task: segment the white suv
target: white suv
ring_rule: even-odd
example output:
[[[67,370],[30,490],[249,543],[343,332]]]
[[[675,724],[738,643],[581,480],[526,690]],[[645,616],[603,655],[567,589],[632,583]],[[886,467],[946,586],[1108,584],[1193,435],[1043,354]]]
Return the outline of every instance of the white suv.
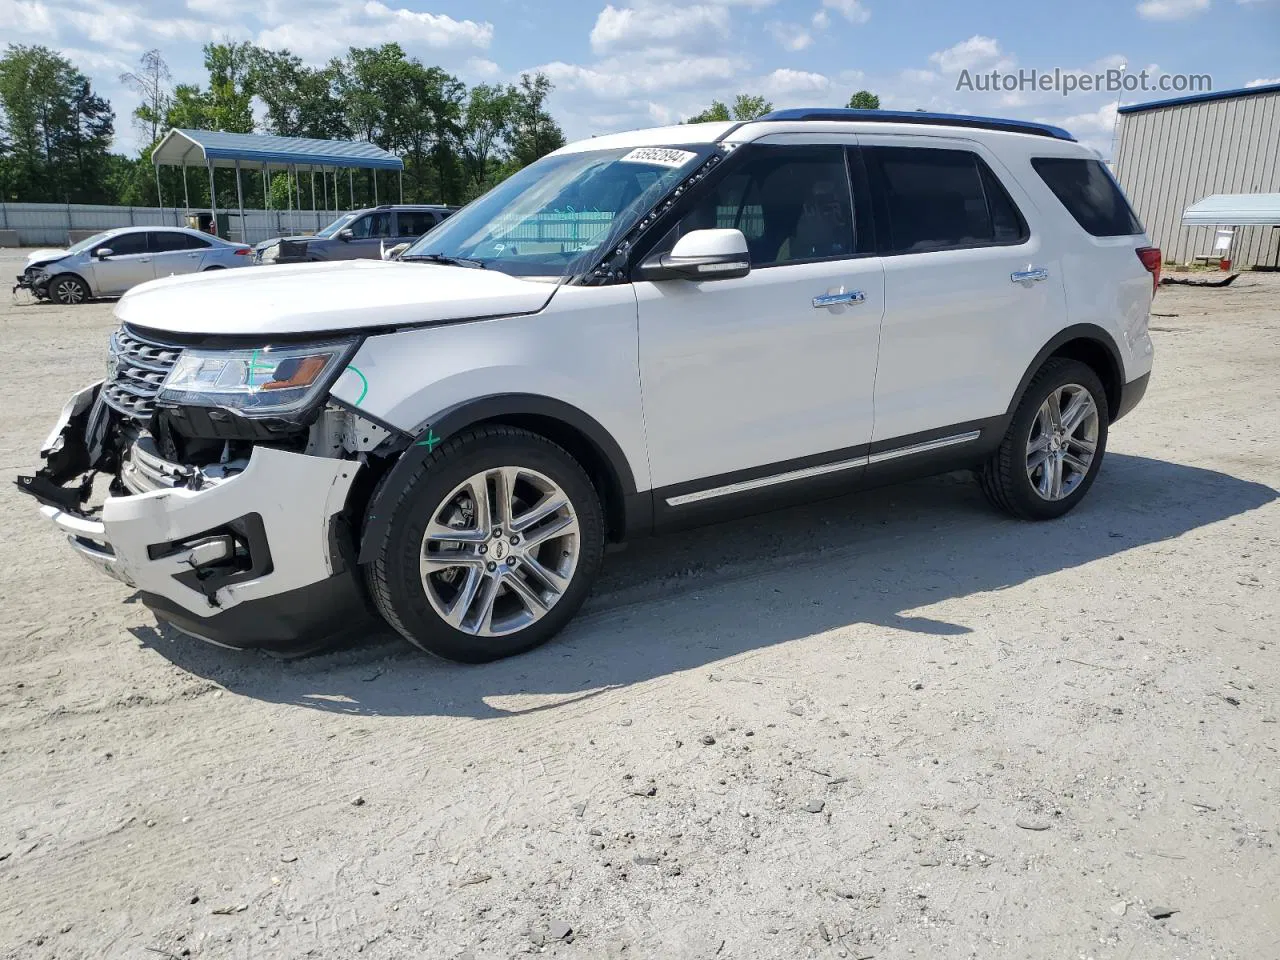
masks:
[[[1041,125],[965,117],[834,110],[785,110],[752,122],[678,126],[605,136],[570,145],[526,168],[424,236],[398,260],[304,265],[152,281],[119,301],[108,378],[72,396],[46,445],[42,470],[18,481],[84,557],[135,588],[156,614],[189,634],[230,646],[301,651],[361,625],[370,606],[413,643],[451,660],[481,662],[527,650],[553,636],[584,602],[608,542],[912,476],[973,467],[992,503],[1017,517],[1036,521],[1062,516],[1084,498],[1102,463],[1109,427],[1142,398],[1153,360],[1146,324],[1160,259],[1106,168],[1064,131]],[[88,509],[95,472],[113,478],[101,508]]]

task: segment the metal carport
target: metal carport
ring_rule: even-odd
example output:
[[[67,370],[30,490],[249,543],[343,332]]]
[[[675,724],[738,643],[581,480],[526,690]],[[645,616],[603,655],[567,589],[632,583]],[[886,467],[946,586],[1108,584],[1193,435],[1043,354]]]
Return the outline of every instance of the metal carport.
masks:
[[[1199,200],[1184,210],[1181,221],[1184,226],[1236,227],[1251,226],[1270,226],[1280,230],[1280,193],[1256,193],[1252,194],[1214,194]],[[1280,247],[1278,247],[1272,270],[1280,266]]]
[[[314,173],[321,172],[327,199],[328,186],[323,173],[334,171],[334,199],[338,191],[336,170],[348,170],[349,196],[354,207],[354,188],[351,173],[353,169],[392,170],[398,171],[400,198],[403,202],[403,160],[367,141],[339,141],[173,128],[168,131],[152,151],[152,161],[156,171],[158,196],[160,190],[159,165],[183,167],[184,205],[190,210],[186,187],[186,166],[206,166],[209,174],[212,216],[216,226],[217,209],[214,168],[233,168],[236,172],[236,188],[242,235],[244,231],[243,191],[240,173],[241,169],[260,170],[263,177],[265,198],[269,205],[268,171],[273,168],[292,171],[298,190],[298,210],[302,209],[300,172],[311,172],[312,210],[317,210]],[[377,200],[376,172],[373,180],[375,204]],[[288,200],[293,210],[293,189]]]

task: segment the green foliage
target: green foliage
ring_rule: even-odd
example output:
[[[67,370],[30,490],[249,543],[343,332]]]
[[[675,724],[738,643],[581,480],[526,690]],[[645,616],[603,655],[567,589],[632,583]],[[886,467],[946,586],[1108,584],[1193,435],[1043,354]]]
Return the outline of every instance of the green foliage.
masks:
[[[484,192],[506,176],[565,144],[564,134],[546,107],[554,86],[544,74],[524,74],[517,85],[481,85],[471,88],[444,70],[408,56],[397,43],[354,49],[322,66],[312,68],[288,50],[267,50],[245,42],[206,43],[203,52],[207,83],[171,85],[171,73],[159,49],[143,52],[137,68],[119,77],[141,100],[131,117],[144,147],[135,158],[107,153],[114,130],[110,104],[93,94],[88,82],[65,58],[45,48],[11,46],[0,62],[0,198],[182,205],[186,196],[194,208],[209,205],[209,175],[198,167],[182,169],[161,168],[158,176],[150,161],[151,151],[169,128],[269,133],[323,139],[366,139],[404,158],[404,200],[458,203]],[[354,176],[316,177],[316,201],[342,206],[373,203],[375,176],[379,200],[398,198],[398,176],[359,170]],[[297,206],[298,181],[276,171],[266,191],[260,175],[244,174],[241,185],[246,205]],[[215,171],[219,206],[235,204],[236,185],[233,171]],[[301,175],[302,205],[311,208],[311,175]],[[263,121],[255,125],[255,102]]]
[[[686,120],[687,123],[713,122],[723,122],[731,120],[745,121],[757,119],[773,110],[773,104],[763,96],[743,93],[736,96],[731,108],[720,100],[713,100],[708,108]]]
[[[859,90],[852,95],[849,100],[847,106],[852,109],[876,110],[880,109],[880,98],[876,95],[866,90]]]
[[[728,105],[718,100],[713,100],[711,105],[703,111],[688,118],[687,123],[716,122],[722,122],[731,120]]]
[[[114,114],[109,103],[94,93],[89,80],[61,55],[45,47],[10,44],[0,59],[0,197],[51,202],[103,202],[107,197],[105,159],[114,133]]]

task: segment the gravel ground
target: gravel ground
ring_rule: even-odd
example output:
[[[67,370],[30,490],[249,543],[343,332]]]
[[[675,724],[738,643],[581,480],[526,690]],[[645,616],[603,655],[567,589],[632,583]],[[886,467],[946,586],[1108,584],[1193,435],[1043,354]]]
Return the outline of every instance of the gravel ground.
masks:
[[[1279,762],[1280,462],[1280,276],[1243,276],[1228,290],[1164,289],[1156,302],[1157,367],[1146,402],[1116,428],[1105,467],[1085,506],[1058,523],[1026,526],[994,514],[971,483],[953,475],[634,545],[608,557],[604,579],[585,612],[558,642],[513,661],[469,669],[432,661],[385,633],[345,651],[292,663],[211,648],[161,630],[126,589],[82,565],[10,485],[0,495],[7,519],[0,547],[0,957],[502,958],[530,953],[585,958],[1267,958],[1280,956]],[[68,393],[101,374],[111,304],[71,308],[0,303],[0,463],[6,478],[36,466],[36,451]]]

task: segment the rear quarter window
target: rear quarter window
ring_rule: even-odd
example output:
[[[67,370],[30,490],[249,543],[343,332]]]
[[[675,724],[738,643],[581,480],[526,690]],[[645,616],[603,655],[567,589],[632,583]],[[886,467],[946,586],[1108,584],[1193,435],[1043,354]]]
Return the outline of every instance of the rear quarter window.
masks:
[[[1033,168],[1081,227],[1096,237],[1129,236],[1143,234],[1145,229],[1132,210],[1120,188],[1101,161],[1082,158],[1057,158],[1041,157],[1031,159]]]

